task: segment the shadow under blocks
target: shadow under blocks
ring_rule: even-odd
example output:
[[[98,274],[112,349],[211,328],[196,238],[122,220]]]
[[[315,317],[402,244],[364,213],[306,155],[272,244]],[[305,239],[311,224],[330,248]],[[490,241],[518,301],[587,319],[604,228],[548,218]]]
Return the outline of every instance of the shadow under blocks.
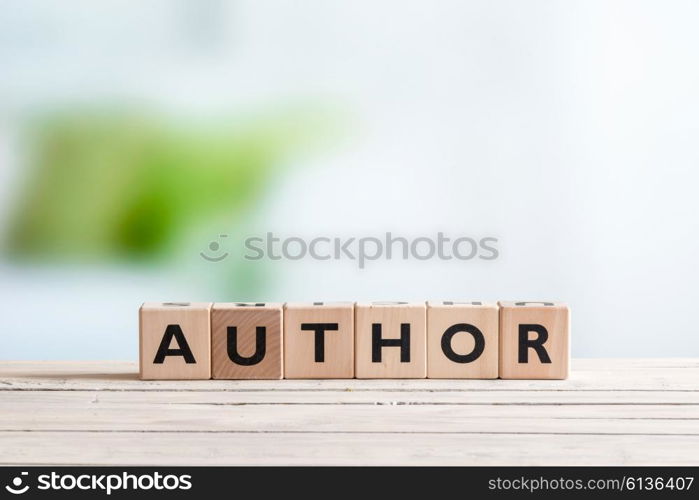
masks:
[[[568,377],[570,360],[570,311],[567,305],[556,302],[536,302],[432,301],[428,302],[357,302],[262,303],[146,302],[139,310],[140,340],[140,378],[145,380],[246,379],[340,379],[351,378],[374,379],[498,379],[564,379]]]

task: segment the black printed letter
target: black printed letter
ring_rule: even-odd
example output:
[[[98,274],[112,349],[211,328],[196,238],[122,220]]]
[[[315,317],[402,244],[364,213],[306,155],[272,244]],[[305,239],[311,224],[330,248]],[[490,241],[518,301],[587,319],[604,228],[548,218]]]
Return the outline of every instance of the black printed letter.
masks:
[[[372,362],[382,362],[381,348],[388,346],[398,346],[401,348],[400,361],[403,363],[410,363],[410,323],[401,323],[401,334],[400,339],[384,339],[381,337],[382,327],[380,323],[372,323]]]
[[[155,364],[163,364],[166,356],[182,356],[187,364],[192,364],[196,363],[194,356],[179,325],[177,324],[171,324],[167,326],[153,362]],[[175,339],[178,346],[176,349],[170,349],[169,347],[173,338]]]
[[[485,340],[481,331],[473,325],[469,324],[455,324],[448,328],[444,333],[441,340],[441,347],[446,357],[450,360],[457,363],[469,363],[474,361],[480,357],[484,350],[485,344]],[[475,343],[472,352],[464,355],[458,354],[454,351],[451,345],[451,341],[454,335],[460,332],[468,332],[473,336]]]
[[[528,349],[533,348],[536,352],[541,363],[547,364],[552,362],[543,344],[548,340],[548,332],[544,326],[536,324],[519,324],[519,339],[518,362],[521,363],[528,363]],[[528,332],[535,332],[538,334],[536,339],[529,340]]]
[[[315,362],[324,362],[324,334],[326,330],[335,331],[339,329],[338,323],[301,323],[301,330],[308,331],[315,331]]]
[[[264,359],[266,352],[266,327],[262,326],[256,326],[256,346],[255,353],[249,357],[244,357],[239,354],[237,348],[237,327],[233,326],[229,326],[227,329],[227,352],[230,360],[239,365],[244,366],[251,366],[259,363]]]

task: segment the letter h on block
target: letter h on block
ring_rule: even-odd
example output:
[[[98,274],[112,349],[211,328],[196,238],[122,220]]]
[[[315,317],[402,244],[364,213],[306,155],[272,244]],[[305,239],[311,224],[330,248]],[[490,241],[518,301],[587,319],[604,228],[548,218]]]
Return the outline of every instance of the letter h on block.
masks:
[[[501,379],[566,379],[569,373],[569,364],[570,310],[565,304],[550,302],[500,302],[500,333],[499,344],[500,350],[499,371]]]
[[[425,378],[427,369],[426,360],[426,308],[424,303],[358,303],[355,307],[355,378]]]

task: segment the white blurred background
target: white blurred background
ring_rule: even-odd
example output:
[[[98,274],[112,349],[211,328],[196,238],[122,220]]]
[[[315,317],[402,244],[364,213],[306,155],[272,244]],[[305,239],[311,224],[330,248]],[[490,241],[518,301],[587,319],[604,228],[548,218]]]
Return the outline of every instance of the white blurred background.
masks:
[[[699,341],[693,319],[699,273],[693,259],[698,252],[699,82],[699,4],[692,1],[326,1],[55,1],[4,1],[0,20],[0,224],[7,245],[0,266],[0,359],[137,359],[137,307],[145,300],[361,300],[490,299],[563,300],[572,306],[574,357],[697,356]],[[403,236],[497,236],[500,258],[494,261],[375,261],[362,270],[350,261],[244,261],[241,239],[271,231],[281,236],[381,236],[387,231]],[[225,150],[215,168],[233,164],[229,191],[195,183],[207,168],[210,150]],[[104,220],[93,215],[89,193],[100,202],[122,183],[129,199],[146,200],[125,215],[118,211],[120,193]],[[148,196],[183,173],[186,194],[195,198],[179,211]],[[232,235],[224,244],[232,256],[218,264],[203,261],[198,254],[221,232]],[[142,246],[138,226],[142,213],[148,230],[164,227],[161,240]],[[209,138],[220,134],[251,145],[229,151]],[[131,147],[171,161],[134,160]],[[131,123],[158,123],[146,132],[119,117],[128,109]],[[93,131],[103,130],[96,147]]]

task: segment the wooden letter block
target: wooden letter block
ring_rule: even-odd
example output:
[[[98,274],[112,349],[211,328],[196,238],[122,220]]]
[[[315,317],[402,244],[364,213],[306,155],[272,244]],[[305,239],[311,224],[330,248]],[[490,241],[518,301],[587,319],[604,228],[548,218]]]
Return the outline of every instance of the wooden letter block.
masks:
[[[498,377],[498,365],[499,353],[498,349],[499,321],[498,307],[495,303],[475,302],[461,302],[441,301],[428,303],[427,312],[427,352],[428,356],[427,371],[428,378],[472,379],[494,379]]]
[[[290,379],[313,378],[354,378],[354,304],[350,302],[338,303],[314,302],[316,303],[287,303],[284,312],[284,362],[285,378]]]
[[[563,304],[551,302],[500,302],[500,348],[499,373],[501,379],[564,379],[568,377],[569,369],[569,357],[570,315],[569,308]]]
[[[209,379],[211,375],[210,315],[211,303],[143,303],[139,311],[140,379],[151,380]]]
[[[355,377],[360,378],[426,378],[426,308],[424,303],[387,303],[375,302],[356,304],[355,309]]]
[[[280,303],[214,303],[211,316],[212,372],[214,379],[281,379],[283,375],[282,324],[283,309]]]

